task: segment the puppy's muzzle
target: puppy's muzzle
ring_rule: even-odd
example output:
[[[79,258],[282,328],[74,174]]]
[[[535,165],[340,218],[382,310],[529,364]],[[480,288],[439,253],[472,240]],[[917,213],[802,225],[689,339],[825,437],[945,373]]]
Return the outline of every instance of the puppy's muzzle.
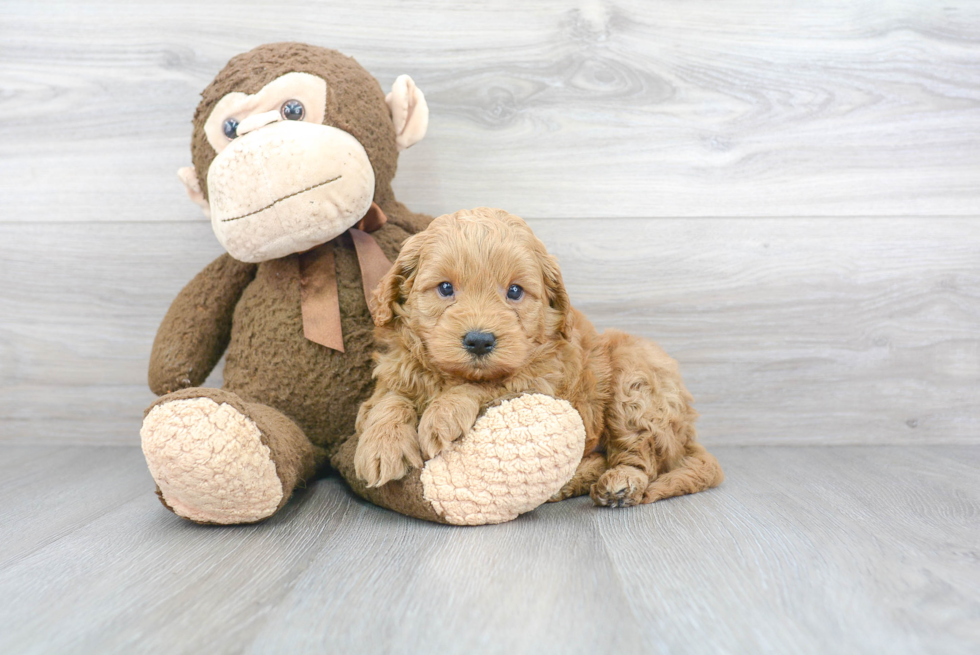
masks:
[[[470,331],[463,338],[462,342],[465,349],[469,352],[475,355],[480,356],[486,355],[492,351],[496,343],[496,338],[494,334],[488,332]]]

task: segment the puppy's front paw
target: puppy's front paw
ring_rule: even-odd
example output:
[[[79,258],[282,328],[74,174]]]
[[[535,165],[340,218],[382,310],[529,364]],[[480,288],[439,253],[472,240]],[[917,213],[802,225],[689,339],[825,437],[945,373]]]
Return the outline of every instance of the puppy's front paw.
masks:
[[[641,503],[649,481],[648,475],[633,466],[618,466],[604,472],[591,488],[590,495],[595,505],[613,507],[628,507]]]
[[[426,409],[421,418],[418,431],[419,443],[426,460],[430,459],[436,456],[451,443],[459,438],[472,427],[476,420],[479,406],[472,407],[467,403],[461,403],[453,404],[450,400],[437,399]]]
[[[368,427],[359,439],[354,458],[355,473],[371,487],[379,487],[390,481],[402,478],[411,468],[422,467],[423,461],[417,442],[417,436],[411,426],[403,424],[375,424]]]

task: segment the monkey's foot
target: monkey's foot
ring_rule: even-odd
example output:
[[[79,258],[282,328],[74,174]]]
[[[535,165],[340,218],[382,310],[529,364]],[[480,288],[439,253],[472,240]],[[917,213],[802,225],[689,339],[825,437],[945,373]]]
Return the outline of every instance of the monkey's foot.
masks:
[[[572,477],[582,457],[585,440],[585,430],[581,418],[568,402],[539,394],[528,394],[502,403],[489,409],[462,438],[450,444],[438,455],[426,463],[421,473],[421,482],[424,498],[445,522],[458,525],[475,525],[506,522],[537,507],[557,493]]]
[[[162,401],[153,406],[144,419],[141,431],[142,447],[151,474],[158,486],[158,494],[165,505],[178,515],[199,523],[232,524],[256,522],[272,515],[284,501],[284,490],[271,453],[261,430],[254,420],[228,403],[215,401],[207,396]]]
[[[582,456],[586,437],[584,425],[578,413],[568,402],[539,394],[526,394],[488,408],[469,431],[419,468],[413,469],[404,477],[377,487],[369,487],[355,472],[354,459],[358,442],[357,434],[348,439],[332,457],[331,462],[358,495],[375,504],[420,519],[457,525],[480,525],[506,522],[541,505],[560,490],[572,477]]]

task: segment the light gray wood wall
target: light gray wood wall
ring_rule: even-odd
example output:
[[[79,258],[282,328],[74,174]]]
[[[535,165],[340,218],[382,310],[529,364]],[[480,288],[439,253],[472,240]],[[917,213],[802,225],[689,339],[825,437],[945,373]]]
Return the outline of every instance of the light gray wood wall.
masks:
[[[409,72],[429,98],[432,119],[428,138],[402,156],[396,190],[410,208],[435,214],[483,204],[503,207],[527,218],[562,263],[572,299],[602,327],[619,327],[657,339],[679,359],[702,414],[701,433],[708,444],[979,443],[980,423],[980,3],[964,0],[828,0],[415,3],[82,2],[64,3],[11,0],[0,5],[0,440],[24,443],[135,443],[143,408],[152,398],[145,384],[145,366],[156,326],[179,288],[220,251],[207,223],[185,196],[173,171],[189,162],[189,122],[201,90],[229,57],[264,42],[296,40],[334,47],[354,56],[388,87],[398,73]]]

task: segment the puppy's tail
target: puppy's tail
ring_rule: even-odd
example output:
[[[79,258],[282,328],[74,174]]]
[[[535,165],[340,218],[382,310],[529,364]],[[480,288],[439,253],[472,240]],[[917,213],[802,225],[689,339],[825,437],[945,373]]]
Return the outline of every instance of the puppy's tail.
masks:
[[[678,466],[658,476],[645,491],[643,502],[650,503],[663,499],[681,495],[694,493],[718,486],[723,482],[725,476],[717,460],[698,443],[692,441],[686,445],[684,457]]]

